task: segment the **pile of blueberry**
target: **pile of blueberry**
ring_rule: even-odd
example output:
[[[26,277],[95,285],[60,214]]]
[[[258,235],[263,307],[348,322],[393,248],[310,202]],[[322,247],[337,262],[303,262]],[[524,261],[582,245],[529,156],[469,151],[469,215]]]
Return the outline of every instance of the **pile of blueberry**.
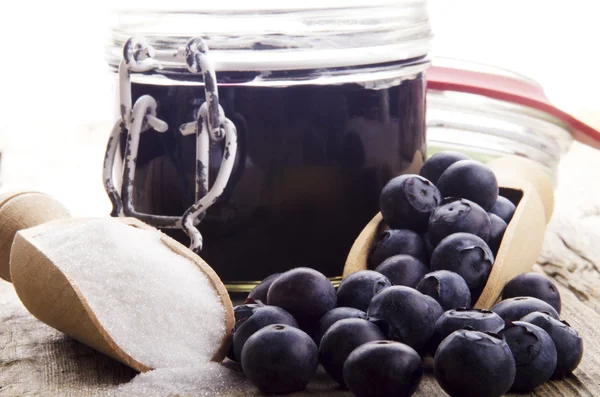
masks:
[[[324,275],[310,268],[297,268],[268,277],[252,291],[246,303],[235,308],[236,323],[229,358],[240,363],[244,373],[261,391],[268,393],[289,393],[304,389],[316,373],[318,364],[339,384],[348,388],[357,396],[411,396],[418,387],[424,372],[423,357],[433,355],[433,371],[440,386],[451,396],[470,396],[487,397],[500,396],[508,391],[529,392],[551,378],[561,378],[569,374],[578,366],[583,354],[583,340],[567,323],[558,319],[562,303],[556,286],[545,277],[536,273],[523,274],[510,281],[504,288],[503,299],[489,311],[457,306],[444,312],[438,295],[429,296],[407,286],[394,286],[388,278],[379,272],[368,270],[355,273],[344,280],[337,291]]]
[[[370,269],[354,273],[344,279],[337,290],[323,274],[310,268],[298,268],[266,278],[250,294],[246,303],[235,308],[236,323],[232,335],[233,342],[229,358],[240,363],[244,373],[261,391],[269,393],[288,393],[304,389],[315,374],[319,363],[334,380],[357,396],[411,396],[418,387],[424,372],[423,357],[433,356],[433,371],[440,386],[451,396],[499,397],[507,391],[528,392],[553,377],[565,377],[577,367],[583,355],[583,343],[577,332],[559,320],[560,296],[555,284],[535,272],[517,276],[504,287],[503,299],[489,311],[472,308],[487,281],[502,235],[515,209],[514,204],[498,195],[497,180],[488,168],[457,153],[445,152],[434,156],[424,164],[421,175],[400,176],[390,181],[381,193],[381,212],[389,228],[375,246],[369,258]]]
[[[419,175],[403,175],[393,179],[383,188],[380,199],[381,214],[388,228],[376,243],[368,261],[369,268],[383,273],[396,285],[403,285],[415,288],[428,271],[433,271],[417,289],[429,295],[441,283],[440,289],[444,296],[441,303],[443,308],[474,305],[485,286],[506,228],[516,209],[515,204],[499,194],[499,187],[495,174],[485,165],[457,152],[440,152],[425,162]]]

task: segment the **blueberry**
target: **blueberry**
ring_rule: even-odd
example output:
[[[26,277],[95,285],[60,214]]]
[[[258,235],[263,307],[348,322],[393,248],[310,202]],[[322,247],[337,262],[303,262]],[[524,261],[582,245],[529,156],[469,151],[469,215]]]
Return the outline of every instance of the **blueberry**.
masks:
[[[268,325],[277,324],[283,324],[298,328],[298,324],[291,314],[280,308],[275,306],[262,306],[252,310],[248,317],[237,322],[234,330],[233,339],[234,353],[238,363],[242,358],[242,350],[244,345],[249,337],[259,330]]]
[[[505,232],[507,227],[507,223],[502,220],[501,218],[494,214],[490,213],[489,216],[491,223],[491,231],[490,236],[488,240],[488,245],[494,254],[496,256],[501,243]]]
[[[344,307],[338,307],[329,311],[323,315],[319,321],[314,337],[315,343],[319,346],[323,336],[332,325],[338,321],[344,319],[348,318],[352,318],[367,319],[367,313],[363,311],[354,308]]]
[[[258,301],[249,300],[245,303],[234,307],[234,313],[235,321],[234,328],[231,333],[230,338],[231,344],[226,357],[234,361],[239,361],[236,357],[233,344],[233,335],[237,327],[244,321],[252,315],[253,311],[257,308],[266,306],[262,302]]]
[[[570,327],[568,323],[557,320],[545,313],[534,312],[523,317],[520,321],[533,324],[541,328],[547,332],[553,341],[557,351],[557,366],[552,376],[555,378],[561,378],[566,376],[574,371],[580,363],[583,356],[583,341],[576,331]]]
[[[476,161],[470,160],[461,160],[449,166],[440,177],[437,185],[443,197],[459,197],[467,199],[477,203],[485,210],[489,211],[497,201],[499,190],[498,183],[495,174],[486,166]]]
[[[339,306],[348,307],[352,307],[363,311],[367,310],[372,297],[383,289],[392,285],[389,279],[384,275],[378,272],[370,270],[363,270],[351,274],[343,279],[338,288],[337,293],[337,302]]]
[[[249,302],[234,307],[234,311],[235,323],[236,324],[240,321],[246,319],[250,317],[255,309],[266,306],[264,303],[260,302],[248,301]]]
[[[502,300],[490,309],[496,313],[505,320],[513,321],[517,321],[519,320],[529,313],[538,311],[547,313],[552,317],[558,320],[559,316],[556,310],[549,304],[539,299],[532,297],[516,297]]]
[[[335,289],[329,280],[321,273],[313,269],[303,267],[299,267],[288,271],[280,275],[271,285],[268,292],[267,299],[268,304],[280,307],[289,312],[297,321],[301,329],[310,334],[313,334],[317,323],[323,314],[336,307],[337,298]]]
[[[433,253],[431,259],[431,270],[446,270],[454,272],[460,275],[466,282],[469,287],[473,304],[477,300],[486,283],[494,262],[493,254],[485,242],[480,238],[474,235],[466,233],[455,233],[445,238],[438,244]]]
[[[348,356],[343,369],[345,383],[353,394],[357,397],[410,397],[415,392],[423,376],[422,360],[418,353],[410,347],[402,343],[389,341],[375,341],[364,344],[356,349]]]
[[[428,254],[424,243],[420,236],[414,231],[403,229],[389,230],[382,233],[380,240],[376,243],[369,257],[369,265],[372,270],[378,267],[383,261],[393,256],[401,254],[410,255],[416,258],[423,263],[428,263]]]
[[[484,332],[491,332],[496,333],[503,328],[505,323],[502,318],[492,311],[472,308],[457,308],[445,312],[436,322],[434,336],[432,337],[431,344],[432,351],[434,352],[442,341],[448,336],[457,330],[469,327],[473,330]]]
[[[271,285],[277,278],[281,273],[276,273],[269,276],[264,279],[249,292],[248,299],[257,300],[263,302],[267,302],[267,296],[268,290]]]
[[[382,262],[375,270],[376,271],[386,276],[393,285],[402,285],[414,288],[425,275],[428,271],[428,268],[421,262],[417,259],[409,255],[400,254],[391,257]]]
[[[516,368],[516,375],[511,390],[518,392],[528,392],[539,386],[551,378],[557,364],[557,351],[553,342],[549,335],[542,329],[535,325],[525,322],[518,321],[513,323],[509,322],[506,326],[499,334],[504,337],[511,350],[515,360]]]
[[[432,210],[439,205],[441,198],[439,190],[428,180],[420,176],[412,174],[398,176],[389,181],[383,189],[380,198],[380,208],[384,221],[393,229],[409,229],[421,232],[426,231],[429,217]]]
[[[368,342],[385,339],[385,337],[376,325],[364,319],[351,318],[338,321],[331,326],[328,331],[324,334],[319,347],[319,357],[325,371],[337,382],[344,386],[343,368],[345,361],[353,350],[362,345]]]
[[[436,379],[445,392],[452,397],[499,397],[508,391],[513,383],[516,371],[515,361],[508,345],[503,339],[493,334],[469,330],[458,330],[449,335],[440,345],[434,357],[434,372]]]
[[[468,285],[462,277],[456,273],[444,270],[440,270],[428,274],[420,281],[416,288],[420,292],[431,297],[437,301],[445,311],[460,307],[469,307],[471,303],[471,295]]]
[[[423,233],[421,236],[422,239],[425,245],[428,258],[430,258],[435,248],[435,246],[431,243],[431,239],[429,237],[428,233]]]
[[[491,231],[491,222],[487,212],[478,205],[470,200],[452,197],[446,197],[441,203],[431,214],[429,220],[428,233],[431,243],[435,246],[444,238],[454,233],[464,232],[476,235],[485,241],[489,239]]]
[[[469,156],[458,152],[450,151],[443,151],[435,154],[428,159],[423,165],[419,174],[430,181],[434,184],[438,183],[439,178],[448,167],[458,161],[463,160],[472,160]]]
[[[470,327],[477,331],[497,333],[504,327],[505,321],[497,314],[489,310],[470,308],[457,308],[446,311],[436,322],[436,332],[445,337],[457,330],[466,327]]]
[[[383,290],[372,299],[367,313],[370,319],[384,321],[388,326],[388,338],[408,345],[418,351],[424,347],[434,333],[436,320],[442,315],[443,311],[438,302],[414,289],[403,286],[392,286]]]
[[[513,215],[517,207],[511,201],[506,198],[502,196],[498,196],[498,197],[495,203],[489,211],[490,212],[498,216],[508,224],[512,218]]]
[[[560,294],[556,286],[552,281],[540,274],[532,272],[529,272],[515,277],[508,282],[503,289],[502,295],[503,299],[523,296],[527,296],[537,298],[549,304],[560,314],[561,308],[561,299]]]
[[[304,332],[294,327],[279,324],[264,327],[249,338],[243,347],[241,365],[245,376],[262,391],[266,393],[289,393],[305,389],[308,383],[315,375],[318,364],[318,350],[313,340]]]

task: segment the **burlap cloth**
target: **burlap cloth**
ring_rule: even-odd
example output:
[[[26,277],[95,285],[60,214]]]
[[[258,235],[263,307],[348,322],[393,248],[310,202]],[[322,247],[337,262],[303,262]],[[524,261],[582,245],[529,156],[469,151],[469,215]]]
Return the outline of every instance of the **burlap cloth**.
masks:
[[[544,249],[535,269],[554,277],[560,286],[563,299],[563,316],[584,337],[586,350],[582,363],[573,375],[562,381],[549,382],[528,395],[537,396],[600,396],[600,390],[600,274],[600,187],[597,183],[600,176],[600,154],[577,144],[561,165],[560,184],[556,195],[557,201],[556,212],[548,230]],[[9,283],[0,282],[0,396],[114,396],[116,386],[129,381],[136,375],[135,371],[79,343],[39,322],[24,309]],[[445,395],[430,376],[426,375],[416,395],[429,397]],[[316,396],[345,396],[349,394],[329,386],[313,388],[313,393],[300,393]],[[256,391],[249,391],[243,395],[255,395]]]

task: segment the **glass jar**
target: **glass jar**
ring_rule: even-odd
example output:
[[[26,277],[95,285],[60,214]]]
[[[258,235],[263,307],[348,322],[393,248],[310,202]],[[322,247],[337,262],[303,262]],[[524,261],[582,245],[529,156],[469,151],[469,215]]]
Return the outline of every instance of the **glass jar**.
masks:
[[[514,72],[482,64],[452,59],[438,58],[434,62],[434,67],[430,71],[441,77],[428,87],[427,98],[428,154],[431,155],[442,150],[455,150],[463,152],[483,162],[506,155],[516,155],[533,160],[545,171],[556,184],[557,170],[561,157],[569,150],[578,126],[589,131],[597,142],[598,134],[589,127],[581,125],[563,112],[550,106],[541,109],[540,103],[549,105],[540,84],[530,78]],[[458,81],[444,81],[444,89],[439,87],[444,79],[444,70],[456,70],[467,76],[471,74],[484,76],[488,87],[467,86]],[[516,95],[524,94],[525,99],[532,99],[531,105],[524,104],[523,96],[519,98],[519,103],[502,94],[503,90]],[[512,88],[505,87],[494,90],[494,80],[498,78]],[[518,93],[516,89],[510,92],[515,87],[525,91]]]
[[[238,132],[237,151],[231,175],[222,194],[199,218],[198,228],[203,238],[202,258],[221,276],[230,291],[246,291],[265,276],[299,266],[313,267],[335,281],[339,279],[349,250],[363,227],[377,213],[380,190],[389,179],[403,173],[418,172],[426,154],[424,72],[429,64],[430,28],[425,0],[365,1],[348,0],[328,2],[292,2],[272,7],[273,2],[251,3],[254,9],[227,8],[227,3],[202,9],[120,11],[108,50],[109,64],[116,73],[123,56],[123,47],[131,36],[143,36],[155,51],[154,59],[161,63],[161,69],[130,73],[132,101],[148,94],[157,101],[156,117],[168,124],[167,132],[145,131],[140,138],[132,200],[137,211],[149,214],[180,216],[197,200],[194,189],[197,158],[196,136],[180,134],[180,127],[195,120],[206,98],[203,74],[190,73],[182,53],[190,37],[202,37],[209,48],[208,57],[215,68],[219,104]],[[209,186],[213,185],[226,150],[222,141],[211,143],[208,166]],[[188,246],[190,239],[178,228],[166,228],[162,230]],[[120,156],[125,157],[127,131],[121,134]]]

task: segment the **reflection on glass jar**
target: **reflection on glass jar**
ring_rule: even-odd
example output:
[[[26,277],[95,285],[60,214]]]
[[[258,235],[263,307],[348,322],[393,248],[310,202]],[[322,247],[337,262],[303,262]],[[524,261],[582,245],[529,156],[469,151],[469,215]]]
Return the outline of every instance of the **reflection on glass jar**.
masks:
[[[560,159],[568,150],[573,140],[571,128],[568,124],[552,114],[530,107],[473,93],[434,89],[430,88],[427,93],[427,101],[428,151],[430,155],[442,150],[454,150],[461,151],[482,162],[506,155],[515,155],[534,160],[556,183],[556,174]],[[454,68],[463,71],[486,73],[493,76],[507,77],[516,81],[520,81],[539,88],[538,83],[526,77],[510,71],[475,63],[448,59],[436,59],[435,66]]]

